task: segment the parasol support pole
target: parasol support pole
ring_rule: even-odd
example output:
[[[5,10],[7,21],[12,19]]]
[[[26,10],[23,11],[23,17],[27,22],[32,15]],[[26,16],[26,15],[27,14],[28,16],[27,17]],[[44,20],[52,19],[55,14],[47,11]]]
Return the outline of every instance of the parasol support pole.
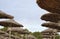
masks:
[[[9,31],[9,39],[11,39],[11,28],[8,27]]]

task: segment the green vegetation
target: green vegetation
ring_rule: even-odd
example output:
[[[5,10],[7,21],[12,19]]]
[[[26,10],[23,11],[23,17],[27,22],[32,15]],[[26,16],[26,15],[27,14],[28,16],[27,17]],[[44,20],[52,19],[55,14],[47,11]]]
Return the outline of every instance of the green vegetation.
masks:
[[[9,27],[5,27],[1,29],[0,30],[5,31],[7,31],[7,28]]]
[[[33,35],[38,39],[42,39],[42,37],[40,36],[42,36],[40,32],[33,32],[32,35]]]
[[[57,35],[55,39],[60,39],[60,35]]]
[[[30,32],[30,34],[31,34],[37,38],[38,39],[42,39],[42,38],[41,35],[42,37],[41,32],[32,32],[34,33]],[[21,34],[20,34],[16,32],[12,32],[12,34],[17,36],[21,37]],[[9,27],[5,27],[1,29],[0,30],[5,31],[7,31],[7,28]],[[60,35],[57,35],[55,39],[60,39]],[[26,28],[25,30],[29,32],[28,28],[27,30]],[[24,36],[24,38],[25,38],[25,37]]]

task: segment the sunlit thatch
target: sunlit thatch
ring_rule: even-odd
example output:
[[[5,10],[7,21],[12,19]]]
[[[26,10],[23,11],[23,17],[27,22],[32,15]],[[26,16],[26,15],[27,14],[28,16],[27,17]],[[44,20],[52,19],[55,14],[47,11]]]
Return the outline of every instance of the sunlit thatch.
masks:
[[[22,27],[24,26],[18,23],[14,20],[10,19],[11,20],[0,21],[0,25],[7,27]]]
[[[5,32],[0,30],[0,37],[4,39],[6,39],[6,36],[8,39],[10,35],[12,37],[10,38],[17,39],[21,39],[17,36],[11,35]]]
[[[54,29],[48,28],[50,29],[47,29],[41,32],[43,38],[47,38],[45,39],[49,38],[49,39],[56,36],[57,34],[58,36],[57,31],[58,30]]]
[[[13,16],[9,15],[4,12],[0,10],[0,18],[12,19],[15,18]]]
[[[12,32],[16,32],[20,34],[29,34],[31,32],[25,31],[27,30],[20,28],[16,28],[15,26],[14,30],[12,27],[10,31],[8,28],[7,32],[11,31]]]

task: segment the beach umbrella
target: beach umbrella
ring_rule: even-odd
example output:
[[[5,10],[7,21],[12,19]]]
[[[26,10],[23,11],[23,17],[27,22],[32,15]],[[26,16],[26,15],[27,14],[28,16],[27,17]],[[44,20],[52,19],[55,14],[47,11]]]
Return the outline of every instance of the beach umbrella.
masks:
[[[60,25],[57,23],[44,23],[40,25],[42,25],[42,26],[51,28],[60,30]]]
[[[0,10],[0,18],[3,19],[1,18],[9,19],[13,19],[14,17],[8,14],[7,14],[4,12]]]
[[[16,27],[13,27],[9,30],[8,28],[7,31],[8,33],[9,31],[17,33],[26,35],[30,33],[31,32],[26,31],[25,29]],[[26,39],[27,39],[27,38],[26,37]]]
[[[55,38],[56,35],[58,35],[57,32],[57,30],[55,29],[48,28],[50,29],[47,29],[41,32],[43,38],[53,38],[51,37]]]
[[[53,30],[52,29],[47,29],[41,32],[40,32],[45,34],[45,33],[48,34],[48,32],[53,32]],[[47,32],[47,33],[46,32]]]
[[[27,34],[31,33],[27,31],[26,30],[21,28],[18,28],[14,27],[16,28],[11,28],[11,30],[8,29],[7,32],[9,32],[9,31],[21,34],[22,34],[26,35],[24,37],[28,35]],[[26,38],[27,39],[27,36]],[[23,38],[23,39],[24,39],[24,38]]]
[[[0,35],[3,34],[7,33],[1,30],[0,31]]]
[[[31,33],[25,30],[25,29],[14,27],[12,27],[10,31],[8,28],[7,32],[11,31],[12,32],[16,32],[20,34],[27,34]]]
[[[37,3],[40,8],[41,6],[41,8],[53,13],[59,13],[60,15],[60,0],[37,0]]]
[[[19,38],[20,39],[20,37],[13,35],[6,34],[2,34],[1,36],[8,37],[8,39],[10,35],[11,38],[18,39]]]
[[[41,19],[47,21],[56,22],[60,21],[60,14],[53,13],[55,14],[51,13],[48,13],[43,15],[42,14]]]
[[[57,31],[60,32],[60,30]]]
[[[55,29],[53,29],[49,28],[45,30],[40,33],[43,33],[48,35],[50,31],[50,33],[55,33],[59,30]]]
[[[9,19],[9,20],[0,21],[0,25],[6,27],[22,27],[24,26],[18,23],[14,20],[13,19]]]
[[[51,35],[43,35],[40,37],[44,38],[48,39],[46,38],[51,38]]]
[[[0,30],[0,35],[5,37],[9,37],[10,34],[9,34],[6,32]],[[11,36],[11,38],[19,38],[19,37],[12,35]]]
[[[24,26],[20,24],[15,21],[16,20],[11,19],[10,20],[0,21],[0,25],[6,27],[7,27],[11,30],[12,29],[8,27],[22,27]],[[11,31],[9,31],[9,34],[11,35]],[[9,35],[9,39],[11,38],[11,36],[10,37]]]
[[[10,39],[12,38],[15,39],[20,39],[20,37],[13,35],[7,34],[3,34],[0,36],[8,37],[8,39],[9,39],[9,35],[10,37]]]

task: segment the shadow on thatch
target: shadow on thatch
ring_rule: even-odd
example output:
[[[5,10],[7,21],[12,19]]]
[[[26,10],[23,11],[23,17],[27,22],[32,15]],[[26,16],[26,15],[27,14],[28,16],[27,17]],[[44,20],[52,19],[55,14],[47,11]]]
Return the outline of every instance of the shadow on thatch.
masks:
[[[0,25],[2,26],[9,27],[22,27],[24,26],[18,23],[14,20],[10,19],[11,20],[0,21]]]
[[[14,27],[16,28],[11,28],[11,30],[8,29],[7,32],[11,31],[12,32],[16,32],[20,34],[29,34],[31,32],[24,30],[26,29],[18,28]]]
[[[41,32],[42,36],[42,38],[46,38],[47,39],[47,38],[52,39],[52,36],[54,38],[57,34],[58,36],[57,30],[55,29],[49,29],[51,28],[47,29]]]
[[[59,13],[60,15],[60,0],[37,0],[37,3],[40,8],[41,6],[41,8],[53,13]]]
[[[60,30],[60,25],[59,25],[56,23],[43,23],[42,26],[51,28]]]
[[[4,38],[8,37],[8,39],[10,35],[11,36],[11,38],[16,39],[21,39],[17,36],[7,34],[9,33],[3,32],[5,31],[0,31],[0,35],[4,37],[2,38],[6,37]]]
[[[54,13],[56,14],[50,13],[46,14],[45,14],[40,18],[43,20],[47,21],[56,22],[60,21],[60,14],[58,14]]]

